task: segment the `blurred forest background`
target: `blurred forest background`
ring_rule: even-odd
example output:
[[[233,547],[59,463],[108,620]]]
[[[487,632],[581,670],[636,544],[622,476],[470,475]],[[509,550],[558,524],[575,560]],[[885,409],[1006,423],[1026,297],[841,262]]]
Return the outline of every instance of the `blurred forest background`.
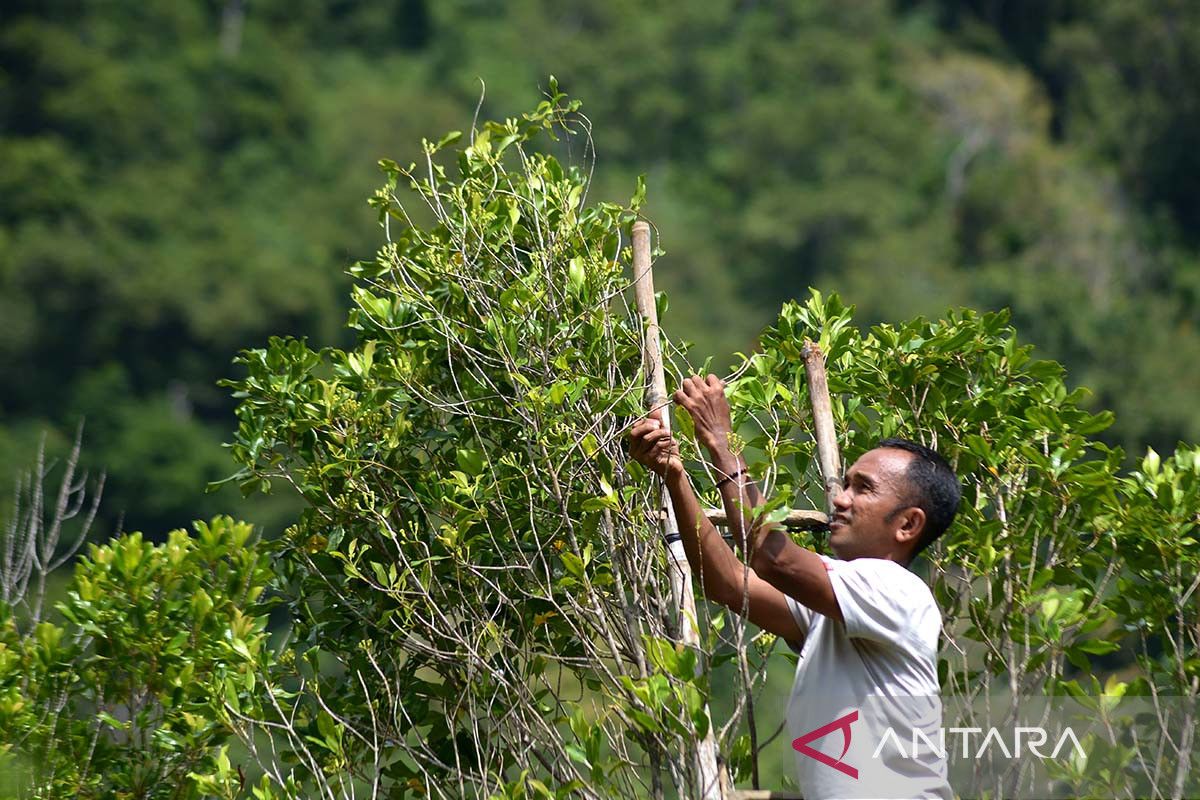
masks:
[[[469,127],[485,83],[481,117],[503,117],[533,106],[552,73],[595,123],[596,192],[626,201],[640,172],[648,175],[649,211],[668,253],[655,276],[671,296],[670,329],[720,364],[748,349],[785,300],[814,287],[839,291],[867,320],[897,320],[961,305],[1011,308],[1019,331],[1119,418],[1108,439],[1135,453],[1199,439],[1200,202],[1200,4],[1183,0],[838,0],[662,2],[623,0],[240,0],[177,2],[6,0],[0,18],[0,495],[10,496],[16,474],[30,465],[44,432],[50,453],[64,451],[84,418],[87,465],[108,474],[99,533],[138,529],[162,531],[225,511],[276,530],[292,516],[291,501],[268,498],[247,506],[232,488],[205,495],[203,486],[234,471],[221,445],[233,435],[232,400],[215,382],[233,374],[232,356],[274,334],[309,335],[316,344],[342,344],[349,263],[371,257],[382,237],[366,199],[381,182],[377,159],[416,160],[421,137]]]

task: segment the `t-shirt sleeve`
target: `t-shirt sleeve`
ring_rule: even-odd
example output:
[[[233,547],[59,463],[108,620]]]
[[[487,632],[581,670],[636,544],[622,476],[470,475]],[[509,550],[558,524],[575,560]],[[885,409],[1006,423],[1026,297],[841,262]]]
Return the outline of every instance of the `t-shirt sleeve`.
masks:
[[[915,636],[914,627],[925,616],[933,601],[930,591],[921,580],[901,565],[887,560],[862,558],[851,561],[828,561],[827,568],[848,636],[883,643],[901,643]]]
[[[802,634],[801,640],[796,642],[786,641],[787,646],[798,655],[803,652],[804,641],[807,637],[811,628],[814,612],[791,597],[784,595],[791,614]]]
[[[808,635],[812,622],[814,611],[803,605],[790,596],[785,595],[786,601],[790,611],[797,625],[804,636]]]

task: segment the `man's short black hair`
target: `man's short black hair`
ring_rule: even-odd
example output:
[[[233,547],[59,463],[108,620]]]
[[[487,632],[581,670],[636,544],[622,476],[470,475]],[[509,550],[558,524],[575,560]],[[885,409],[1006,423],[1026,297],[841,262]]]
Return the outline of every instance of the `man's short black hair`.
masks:
[[[887,438],[877,443],[877,448],[891,448],[910,452],[913,456],[905,472],[911,494],[905,501],[923,510],[927,519],[910,559],[914,558],[946,531],[954,520],[961,497],[960,484],[949,463],[935,450],[907,439],[899,438]]]

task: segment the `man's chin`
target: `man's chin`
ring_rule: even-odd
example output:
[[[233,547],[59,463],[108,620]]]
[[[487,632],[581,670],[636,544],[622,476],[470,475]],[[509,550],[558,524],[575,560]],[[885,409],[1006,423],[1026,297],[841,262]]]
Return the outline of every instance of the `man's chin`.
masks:
[[[835,555],[841,558],[841,550],[845,543],[846,527],[844,523],[838,522],[830,524],[829,530],[828,545]]]

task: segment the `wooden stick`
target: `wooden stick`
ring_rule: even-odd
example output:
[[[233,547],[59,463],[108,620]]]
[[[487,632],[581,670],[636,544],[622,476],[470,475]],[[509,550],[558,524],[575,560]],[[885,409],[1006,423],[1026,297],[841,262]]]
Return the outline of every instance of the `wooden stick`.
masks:
[[[827,527],[829,520],[829,515],[824,512],[804,509],[791,509],[782,523],[784,527],[797,530],[813,530]],[[704,509],[705,516],[717,527],[729,525],[729,519],[724,509]]]
[[[634,223],[632,232],[635,293],[638,310],[645,324],[643,354],[643,368],[647,382],[645,401],[648,410],[660,408],[663,427],[669,432],[671,428],[671,410],[666,404],[665,374],[662,361],[660,330],[655,302],[650,252],[650,232],[648,223],[639,221]],[[694,601],[691,589],[691,577],[674,512],[665,485],[661,493],[660,507],[664,538],[671,558],[672,566],[670,577],[673,598],[680,613],[680,635],[685,644],[698,645],[698,632],[694,631]],[[692,623],[685,623],[689,609]]]
[[[650,249],[650,229],[648,223],[638,220],[632,227],[633,261],[635,293],[638,310],[645,323],[644,354],[644,372],[647,378],[646,403],[648,409],[664,407],[667,400],[659,327],[654,293]],[[685,645],[699,649],[700,642],[691,574],[674,512],[667,490],[663,485],[660,503],[664,539],[667,545],[671,563],[670,572],[672,595],[678,609],[679,637]],[[707,734],[697,745],[698,775],[702,800],[721,800],[724,793],[718,770],[713,729],[711,723]],[[661,415],[664,428],[670,430],[670,408],[663,408]]]
[[[831,517],[835,513],[834,502],[842,487],[842,470],[827,381],[825,356],[818,344],[806,339],[801,355],[805,365],[813,413],[814,433],[816,439],[820,468],[825,490],[827,511]]]
[[[633,224],[632,236],[635,295],[639,313],[645,322],[645,334],[643,352],[643,365],[647,379],[646,400],[647,408],[651,409],[662,406],[667,401],[661,349],[660,328],[657,315],[650,250],[650,230],[647,222],[639,221]],[[666,409],[663,414],[663,425],[670,430],[670,415]]]

